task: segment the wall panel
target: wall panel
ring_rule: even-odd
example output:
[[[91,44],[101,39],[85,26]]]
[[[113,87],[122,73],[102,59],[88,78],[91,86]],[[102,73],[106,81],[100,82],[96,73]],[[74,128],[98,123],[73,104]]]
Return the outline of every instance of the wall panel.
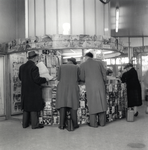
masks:
[[[45,21],[44,14],[44,0],[36,0],[35,3],[35,30],[36,36],[41,36],[45,34],[44,32],[45,26],[44,25]]]
[[[130,45],[129,46],[130,42],[129,44],[129,38],[127,37],[120,37],[120,38],[123,42],[125,47],[129,47]]]
[[[16,11],[15,0],[1,0],[0,3],[0,20],[1,18],[0,23],[0,43],[3,42],[7,42],[12,40],[16,38]]]
[[[95,5],[94,0],[85,0],[85,34],[87,34],[94,35],[95,33]]]
[[[105,17],[104,13],[105,11],[104,4],[97,0],[28,0],[28,5],[29,27],[29,36],[33,36],[38,35],[36,36],[41,36],[45,34],[63,34],[63,24],[65,23],[69,23],[71,28],[70,29],[69,34],[74,34],[72,35],[81,34],[87,34],[94,35],[94,34],[101,35],[105,34],[104,33],[105,20],[107,25],[108,25],[108,14],[106,15],[106,20],[103,18]],[[106,12],[108,13],[108,10]],[[108,8],[110,7],[105,7]]]
[[[148,37],[144,37],[144,46],[148,46]]]
[[[133,47],[142,46],[142,38],[130,38],[130,46]]]
[[[29,0],[28,3],[28,7],[29,5],[28,10],[28,23],[29,21],[28,25],[29,35],[27,36],[35,36],[36,35],[35,30],[35,11],[34,6],[35,8],[34,2],[36,1],[33,0]]]
[[[23,0],[17,0],[17,12],[19,12],[15,15],[17,15],[17,21],[16,19],[17,23],[17,27],[18,26],[17,30],[18,30],[16,39],[17,38],[25,38],[25,1]]]
[[[57,32],[57,20],[56,22],[57,18],[56,20],[57,15],[56,6],[56,0],[45,0],[45,16],[46,14],[45,19],[46,19],[45,21],[46,25],[45,26],[46,30],[45,28],[46,34],[56,34]]]
[[[63,34],[63,24],[66,23],[70,23],[70,0],[58,0],[58,28],[59,34]]]
[[[110,21],[110,2],[109,4],[104,6],[105,11],[104,16],[104,34],[110,36],[111,35],[110,30],[110,24],[111,26]]]
[[[83,15],[84,17],[83,10],[83,6],[84,8],[83,4],[83,0],[72,0],[71,7],[72,16],[71,20],[72,18],[72,23],[71,28],[72,26],[71,33],[74,34],[84,34],[84,22]]]
[[[96,0],[96,35],[104,35],[104,3],[103,5],[100,1]]]

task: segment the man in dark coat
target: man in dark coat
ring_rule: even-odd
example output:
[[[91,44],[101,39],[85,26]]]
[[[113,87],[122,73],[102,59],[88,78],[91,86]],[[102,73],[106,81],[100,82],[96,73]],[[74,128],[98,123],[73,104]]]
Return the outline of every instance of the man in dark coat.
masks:
[[[19,71],[19,78],[21,81],[21,102],[23,113],[23,122],[22,124],[23,128],[27,128],[29,125],[31,120],[32,129],[41,128],[45,127],[39,123],[39,117],[38,115],[41,110],[43,110],[44,104],[44,102],[42,98],[42,93],[41,84],[46,83],[48,79],[40,77],[39,74],[39,70],[36,64],[38,61],[38,54],[35,53],[35,51],[32,51],[28,53],[28,61],[24,64],[20,66]]]
[[[86,61],[80,65],[80,80],[84,81],[86,86],[86,90],[88,105],[90,117],[90,126],[93,127],[98,127],[98,123],[101,126],[105,126],[106,122],[106,116],[107,104],[105,87],[106,79],[106,71],[102,63],[103,62],[98,61],[93,59],[93,55],[90,51],[89,53],[86,53],[85,57]],[[99,122],[97,122],[97,115],[99,119]]]
[[[124,83],[126,83],[127,87],[127,95],[128,103],[128,107],[134,107],[135,116],[139,115],[138,114],[137,106],[141,106],[142,104],[141,86],[138,78],[137,72],[131,63],[129,63],[123,68],[127,71],[123,73],[121,77],[121,81]]]

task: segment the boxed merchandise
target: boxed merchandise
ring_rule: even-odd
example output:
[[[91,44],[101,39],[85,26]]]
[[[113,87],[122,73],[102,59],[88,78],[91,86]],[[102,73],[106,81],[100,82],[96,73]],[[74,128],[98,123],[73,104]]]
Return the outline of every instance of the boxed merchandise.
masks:
[[[60,117],[58,116],[53,116],[53,124],[56,125],[54,124],[59,124],[60,120]]]
[[[47,101],[46,103],[45,101],[45,105],[44,110],[52,110],[52,102],[51,101]]]
[[[44,116],[43,119],[43,124],[46,125],[52,125],[53,121],[53,118],[51,117]]]

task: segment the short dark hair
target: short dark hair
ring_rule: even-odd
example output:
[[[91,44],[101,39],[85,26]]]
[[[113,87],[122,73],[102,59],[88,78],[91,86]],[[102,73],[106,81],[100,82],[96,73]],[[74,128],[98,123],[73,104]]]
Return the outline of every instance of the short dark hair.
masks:
[[[73,62],[73,64],[75,64],[76,66],[77,63],[75,58],[72,57],[66,60]]]
[[[124,69],[126,69],[130,67],[133,67],[133,64],[129,63],[125,65]]]
[[[87,56],[91,58],[93,58],[93,54],[90,52],[86,53],[85,56]]]

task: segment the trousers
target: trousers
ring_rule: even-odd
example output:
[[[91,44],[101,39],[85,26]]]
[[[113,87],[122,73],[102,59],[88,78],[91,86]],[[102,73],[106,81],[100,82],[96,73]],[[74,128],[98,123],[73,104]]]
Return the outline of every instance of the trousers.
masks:
[[[61,127],[65,126],[66,119],[66,115],[67,111],[70,111],[71,118],[73,123],[73,126],[74,128],[78,126],[77,115],[77,110],[73,110],[73,109],[66,107],[62,107],[62,109],[61,107],[59,111],[60,113],[60,126],[63,126]]]
[[[94,114],[90,115],[90,126],[94,127],[98,127],[98,125],[103,126],[105,126],[106,122],[106,112],[100,112],[102,113]],[[97,122],[97,118],[98,116],[98,120]]]
[[[23,128],[27,128],[31,123],[32,129],[33,129],[37,127],[38,127],[39,123],[39,112],[29,112],[23,111],[23,119],[22,124]]]

